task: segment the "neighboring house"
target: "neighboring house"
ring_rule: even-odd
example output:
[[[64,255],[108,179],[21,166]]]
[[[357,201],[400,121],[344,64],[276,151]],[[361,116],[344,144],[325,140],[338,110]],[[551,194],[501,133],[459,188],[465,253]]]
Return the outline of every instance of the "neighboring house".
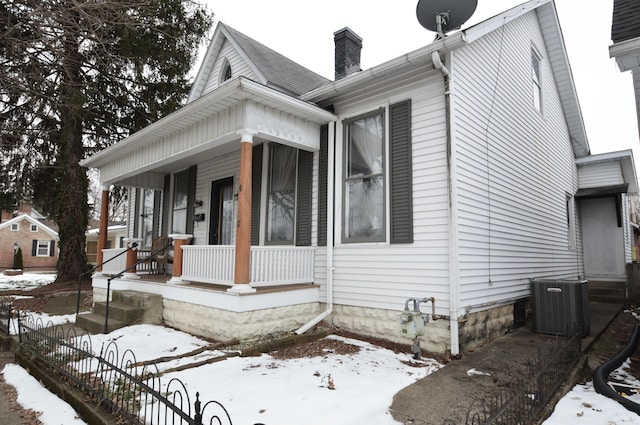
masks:
[[[458,353],[508,330],[530,296],[529,278],[579,279],[585,277],[585,256],[591,256],[590,228],[594,215],[612,230],[629,217],[600,199],[626,202],[626,193],[638,192],[631,152],[591,156],[554,2],[535,0],[361,73],[359,63],[362,40],[348,28],[335,32],[336,81],[327,81],[222,23],[218,25],[185,107],[80,163],[100,170],[103,188],[112,184],[132,186],[128,241],[143,241],[147,234],[172,237],[175,245],[172,278],[166,283],[136,275],[111,281],[111,289],[152,292],[163,296],[165,324],[214,339],[254,339],[269,333],[292,331],[302,333],[320,321],[361,334],[401,341],[401,313],[408,299],[433,297],[438,320],[430,321],[421,346],[430,351]],[[94,300],[105,300],[108,269],[93,277]],[[616,237],[616,262],[632,251],[628,236]],[[429,302],[423,312],[432,312]]]
[[[621,72],[631,71],[633,80],[638,118],[640,123],[640,3],[633,0],[614,0],[611,38],[614,44],[609,47],[610,57],[615,58],[617,64]]]
[[[116,224],[108,226],[108,235],[106,241],[106,249],[118,248],[122,248],[126,246],[124,240],[127,235],[127,224]],[[86,246],[87,262],[92,265],[96,265],[99,228],[92,228],[87,231],[85,235],[86,237]]]
[[[11,269],[13,265],[14,255],[19,247],[22,251],[23,263],[23,270],[32,271],[55,271],[58,259],[57,241],[60,239],[54,225],[29,205],[21,205],[17,211],[3,211],[0,226],[0,269]]]

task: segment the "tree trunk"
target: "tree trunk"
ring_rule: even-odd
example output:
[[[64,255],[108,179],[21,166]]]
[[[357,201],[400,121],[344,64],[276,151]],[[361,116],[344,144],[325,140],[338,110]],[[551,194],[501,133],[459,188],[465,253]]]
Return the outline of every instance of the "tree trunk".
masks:
[[[61,112],[60,119],[61,123],[60,146],[57,163],[61,167],[57,185],[57,208],[56,221],[59,227],[59,257],[57,282],[64,282],[77,279],[82,272],[86,270],[85,234],[88,222],[88,207],[87,202],[88,180],[85,170],[78,164],[83,154],[83,118],[84,96],[82,90],[83,85],[80,66],[82,60],[76,40],[69,36],[65,44],[64,65],[61,95]]]

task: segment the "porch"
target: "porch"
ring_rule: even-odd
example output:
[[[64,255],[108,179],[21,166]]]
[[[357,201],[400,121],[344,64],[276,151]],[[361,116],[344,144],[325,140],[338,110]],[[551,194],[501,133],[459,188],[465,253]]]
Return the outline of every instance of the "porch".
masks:
[[[236,247],[232,245],[180,245],[181,256],[174,256],[171,272],[171,276],[153,275],[150,261],[145,261],[152,252],[138,250],[134,259],[138,260],[135,272],[126,275],[129,280],[139,278],[146,280],[167,282],[170,276],[172,283],[211,285],[220,289],[227,289],[234,286],[235,254]],[[249,284],[252,288],[285,286],[299,284],[312,284],[314,280],[315,247],[279,246],[252,246],[250,250],[249,273]],[[118,275],[134,265],[127,262],[128,257],[123,254],[127,248],[103,249],[103,256],[105,263],[102,268],[102,275]]]

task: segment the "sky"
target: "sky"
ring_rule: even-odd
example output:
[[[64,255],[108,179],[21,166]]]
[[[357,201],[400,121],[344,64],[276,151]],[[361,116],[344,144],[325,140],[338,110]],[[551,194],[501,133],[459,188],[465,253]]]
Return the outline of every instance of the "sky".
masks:
[[[214,13],[215,23],[221,21],[321,75],[333,80],[334,55],[333,32],[348,26],[363,39],[361,67],[367,69],[427,45],[434,40],[435,34],[423,28],[416,19],[417,0],[326,0],[310,3],[297,0],[245,1],[200,0]],[[637,167],[640,171],[640,150],[631,72],[621,73],[609,55],[613,0],[582,1],[578,0],[555,0],[591,149],[592,154],[621,150],[633,149]],[[478,0],[478,6],[473,16],[464,24],[463,28],[483,21],[512,7],[522,4],[524,0]]]
[[[358,340],[336,336],[328,336],[361,348],[357,354],[341,355],[329,352],[322,356],[306,358],[281,360],[266,354],[253,357],[235,357],[205,365],[163,375],[162,381],[166,383],[172,378],[177,378],[184,382],[191,397],[198,391],[203,402],[215,400],[223,404],[230,414],[233,423],[242,424],[264,423],[268,425],[299,425],[302,417],[307,425],[351,425],[357,423],[376,425],[399,425],[388,412],[394,393],[445,366],[430,358],[423,358],[419,368],[409,353],[398,353]],[[99,353],[103,345],[115,340],[120,353],[128,349],[132,350],[138,362],[187,353],[208,345],[207,341],[180,331],[153,325],[135,325],[123,328],[106,335],[91,335],[92,347],[95,354]],[[618,403],[596,393],[590,381],[576,386],[561,399],[550,416],[542,425],[579,425],[624,424],[640,425],[640,416],[628,411]],[[47,390],[23,368],[15,364],[7,364],[0,372],[6,382],[16,388],[19,403],[22,407],[41,412],[40,421],[45,425],[85,425],[72,408]],[[191,357],[157,363],[160,371],[226,354],[219,350],[207,350]],[[53,280],[36,274],[27,274],[13,279],[14,288],[22,288],[26,291],[23,296],[28,296],[28,289],[49,283]],[[631,388],[640,389],[640,381],[628,372],[629,360],[610,376]],[[45,323],[58,324],[73,322],[76,315],[51,316],[36,312],[28,312]],[[484,371],[471,368],[466,372],[470,379],[488,374]],[[640,395],[636,394],[628,398],[640,404]],[[4,280],[5,290],[12,285],[8,278]],[[367,388],[367,397],[363,397],[363,388]],[[15,325],[10,329],[15,335]]]

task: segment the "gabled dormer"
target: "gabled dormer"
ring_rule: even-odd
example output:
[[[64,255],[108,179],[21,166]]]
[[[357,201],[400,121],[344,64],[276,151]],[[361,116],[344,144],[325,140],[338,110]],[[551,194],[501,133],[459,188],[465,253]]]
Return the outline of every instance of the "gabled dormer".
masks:
[[[192,102],[203,95],[212,91],[226,82],[241,76],[295,97],[321,86],[329,80],[313,72],[236,30],[219,21],[202,63],[189,96],[188,102]]]

